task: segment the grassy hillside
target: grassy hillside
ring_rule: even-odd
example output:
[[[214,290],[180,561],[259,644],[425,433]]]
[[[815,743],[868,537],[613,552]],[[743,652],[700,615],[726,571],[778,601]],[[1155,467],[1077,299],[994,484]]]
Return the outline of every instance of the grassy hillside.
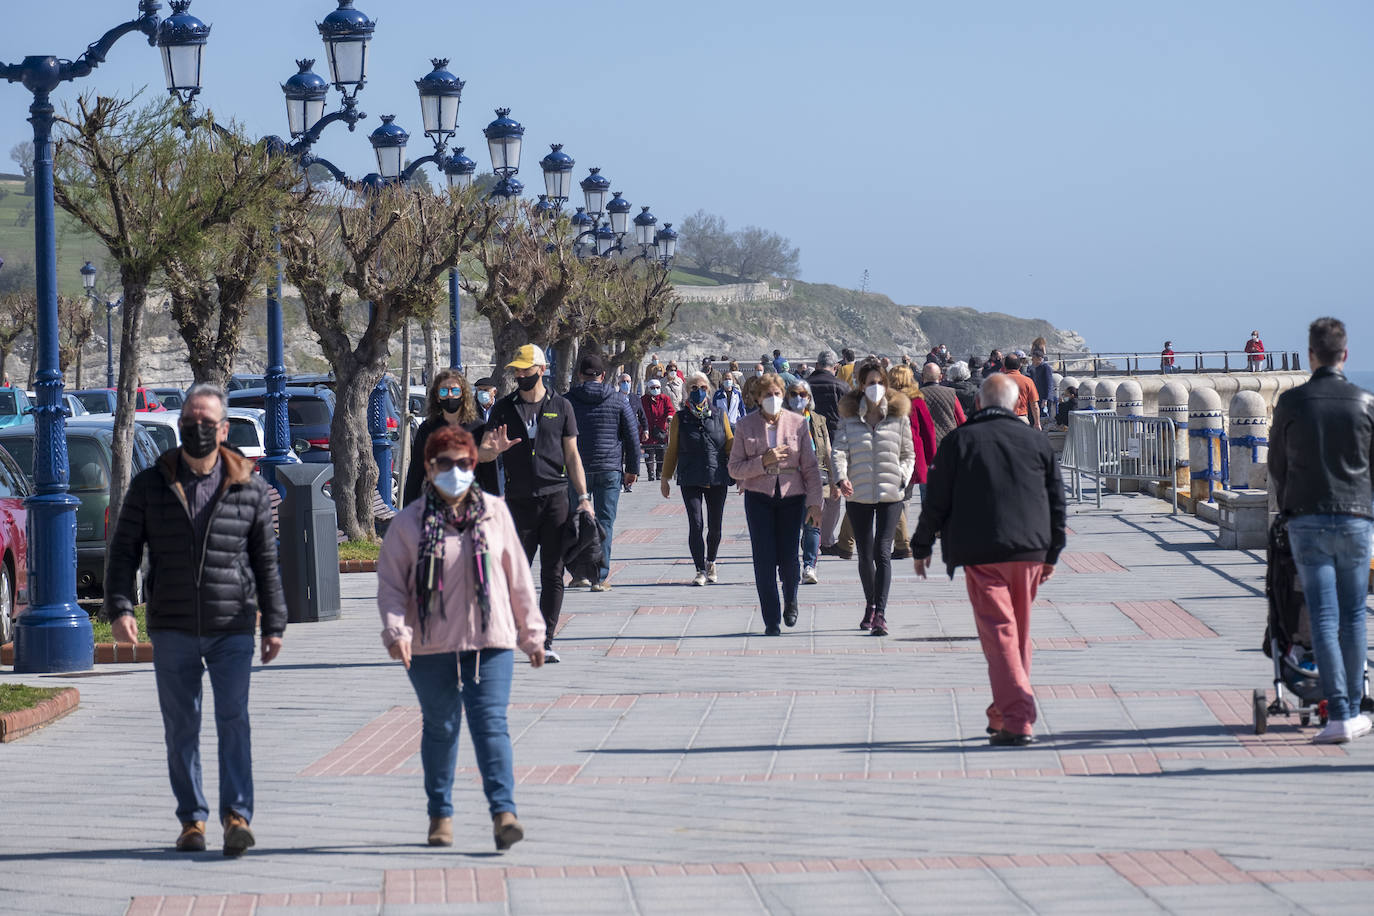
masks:
[[[5,260],[5,270],[19,269],[21,265],[32,265],[34,256],[33,198],[23,194],[23,183],[19,181],[0,181],[0,256]],[[78,227],[71,218],[58,208],[56,212],[58,240],[58,283],[61,294],[80,295],[83,289],[79,269],[86,260],[90,260],[98,267],[102,267],[105,254],[103,246],[91,235]]]

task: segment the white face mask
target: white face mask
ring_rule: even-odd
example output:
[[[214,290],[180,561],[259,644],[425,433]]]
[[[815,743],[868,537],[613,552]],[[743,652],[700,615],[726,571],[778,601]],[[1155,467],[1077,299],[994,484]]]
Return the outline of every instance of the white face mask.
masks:
[[[777,415],[781,411],[783,404],[783,398],[778,395],[771,395],[762,399],[761,406],[765,413],[769,415]]]
[[[804,411],[808,404],[808,399],[804,396],[795,395],[788,398],[788,405],[793,411],[800,412]]]
[[[884,386],[877,384],[873,384],[865,387],[865,396],[870,402],[876,404],[880,402],[884,395],[885,391]]]
[[[765,373],[763,369],[756,369],[755,371],[756,377],[762,377]]]
[[[475,475],[473,470],[464,471],[455,466],[448,471],[438,473],[434,475],[433,482],[437,490],[446,497],[452,499],[457,497],[466,492],[474,481]]]

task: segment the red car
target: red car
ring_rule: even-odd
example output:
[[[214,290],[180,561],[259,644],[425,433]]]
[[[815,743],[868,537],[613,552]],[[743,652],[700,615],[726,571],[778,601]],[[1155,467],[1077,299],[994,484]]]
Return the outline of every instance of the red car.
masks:
[[[0,643],[9,643],[13,636],[13,620],[27,603],[27,551],[25,498],[31,493],[27,477],[7,452],[0,447]]]

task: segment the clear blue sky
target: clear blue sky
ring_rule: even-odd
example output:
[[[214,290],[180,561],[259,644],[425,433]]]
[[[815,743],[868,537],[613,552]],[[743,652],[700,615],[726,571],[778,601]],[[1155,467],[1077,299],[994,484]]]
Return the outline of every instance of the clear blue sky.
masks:
[[[501,104],[527,127],[523,176],[533,192],[548,142],[563,142],[579,167],[600,166],[627,198],[674,222],[699,207],[720,214],[735,228],[755,223],[786,235],[802,248],[803,279],[856,287],[867,268],[872,288],[908,305],[961,306],[1039,317],[1081,331],[1096,350],[1155,349],[1168,336],[1177,349],[1239,347],[1254,326],[1270,347],[1303,347],[1307,321],[1328,312],[1344,318],[1352,331],[1352,368],[1374,369],[1374,181],[1374,2],[1341,0],[1307,4],[1266,0],[887,2],[818,3],[813,0],[575,5],[537,0],[511,4],[356,0],[379,23],[359,134],[332,128],[317,150],[357,174],[374,168],[364,136],[386,112],[417,135],[420,115],[412,83],[441,55],[466,82],[459,139],[483,168],[490,167],[480,131]],[[279,83],[294,72],[294,57],[324,57],[314,23],[335,7],[329,0],[196,0],[191,10],[213,26],[203,102],[260,134],[285,132]],[[47,51],[73,58],[118,17],[136,10],[133,0],[65,0],[60,4],[10,4],[0,60]],[[163,83],[156,53],[131,36],[86,85],[110,92]],[[0,138],[5,148],[27,135],[25,91],[0,86]]]

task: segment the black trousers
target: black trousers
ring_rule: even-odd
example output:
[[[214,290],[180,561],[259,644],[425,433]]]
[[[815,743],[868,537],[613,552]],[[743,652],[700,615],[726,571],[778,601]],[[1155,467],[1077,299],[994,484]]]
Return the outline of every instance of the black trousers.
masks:
[[[850,502],[845,505],[854,536],[860,577],[867,605],[885,611],[892,576],[891,557],[896,527],[903,513],[904,502],[895,502],[870,504]]]
[[[567,491],[561,488],[556,492],[545,496],[510,498],[506,501],[528,560],[532,563],[537,551],[540,555],[540,609],[546,626],[545,647],[551,646],[560,615],[564,593],[563,536],[570,509]]]
[[[650,480],[660,479],[664,460],[666,445],[662,443],[651,441],[643,447],[647,475]]]
[[[689,527],[688,538],[690,551],[697,571],[704,571],[708,564],[715,562],[722,535],[723,514],[729,488],[723,484],[709,487],[693,486],[681,486],[681,495],[687,511]],[[705,510],[705,523],[703,527],[703,506]]]
[[[788,497],[769,496],[747,490],[744,495],[744,507],[751,543],[754,574],[764,625],[776,627],[781,624],[783,605],[796,605],[801,573],[799,546],[806,509],[804,494]],[[779,599],[779,582],[782,588],[782,600]]]

